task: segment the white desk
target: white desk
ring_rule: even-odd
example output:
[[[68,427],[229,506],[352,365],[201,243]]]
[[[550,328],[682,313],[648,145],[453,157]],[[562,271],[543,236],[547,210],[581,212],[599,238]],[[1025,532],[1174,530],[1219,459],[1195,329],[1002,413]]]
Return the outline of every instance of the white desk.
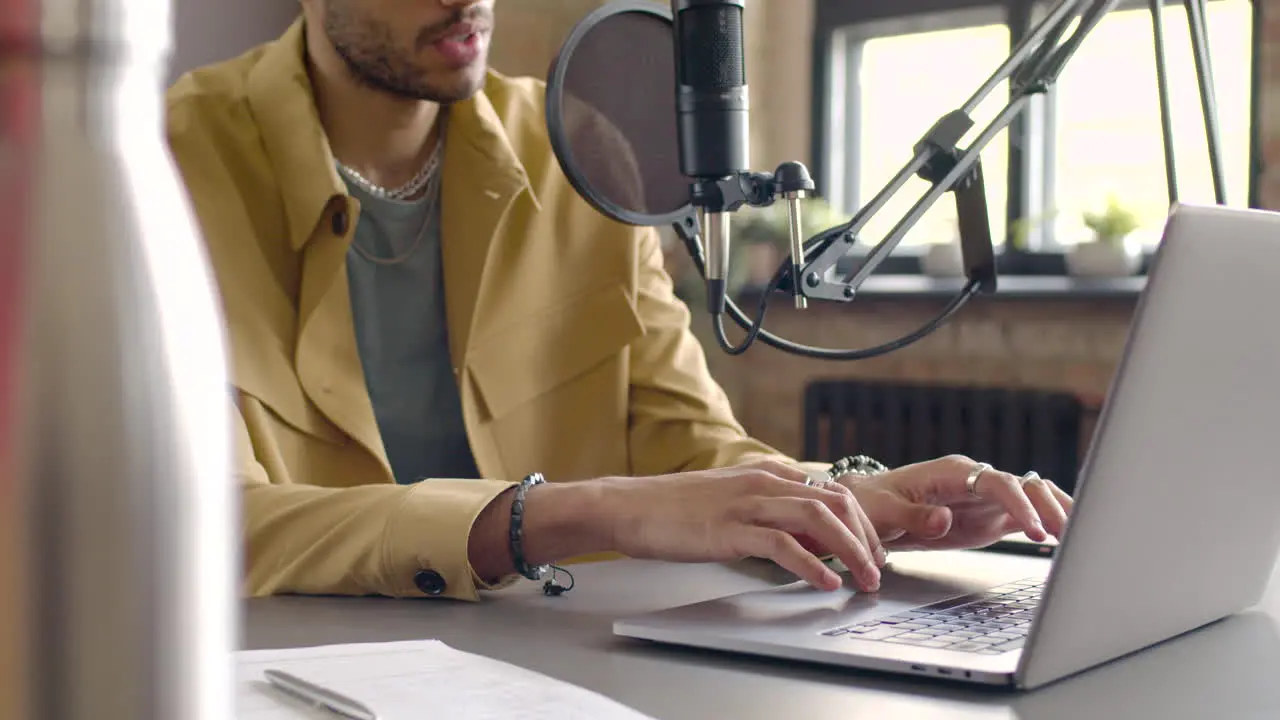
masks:
[[[532,582],[474,604],[449,601],[288,597],[251,600],[247,605],[245,648],[275,648],[323,644],[438,638],[459,649],[491,656],[598,691],[662,720],[790,720],[913,720],[920,718],[1055,720],[1062,718],[1148,720],[1231,720],[1280,718],[1280,570],[1260,608],[1030,693],[944,685],[648,644],[612,636],[611,625],[616,617],[769,586],[768,569],[756,563],[722,567],[624,561],[573,567],[578,587],[560,598],[544,597]]]

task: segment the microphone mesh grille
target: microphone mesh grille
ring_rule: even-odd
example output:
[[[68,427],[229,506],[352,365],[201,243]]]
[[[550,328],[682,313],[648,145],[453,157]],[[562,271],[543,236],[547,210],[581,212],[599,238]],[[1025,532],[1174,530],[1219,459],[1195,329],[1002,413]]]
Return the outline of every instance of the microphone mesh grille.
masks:
[[[732,5],[697,5],[682,11],[679,18],[680,40],[682,51],[682,84],[701,91],[723,91],[746,85],[743,41],[742,8]]]
[[[568,146],[559,159],[575,171],[584,186],[579,191],[630,212],[651,215],[670,213],[689,204],[689,181],[680,173],[675,108],[676,81],[674,35],[670,21],[639,12],[626,12],[610,17],[593,28],[581,41],[566,62],[563,93],[552,102],[559,102]]]

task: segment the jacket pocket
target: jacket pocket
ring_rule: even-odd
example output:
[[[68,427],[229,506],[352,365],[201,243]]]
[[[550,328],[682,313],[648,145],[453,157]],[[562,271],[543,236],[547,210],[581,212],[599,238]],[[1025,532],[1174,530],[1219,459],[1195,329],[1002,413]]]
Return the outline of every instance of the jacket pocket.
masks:
[[[336,444],[345,444],[346,436],[323,415],[308,399],[293,368],[291,357],[278,338],[268,333],[256,333],[229,321],[230,348],[233,375],[232,384],[242,392],[255,398],[284,423],[298,432]]]
[[[467,365],[491,419],[499,419],[517,407],[562,385],[621,352],[632,342],[644,334],[644,327],[622,285],[614,284],[601,289],[580,294],[558,304],[517,320],[504,329],[477,342],[468,357]]]

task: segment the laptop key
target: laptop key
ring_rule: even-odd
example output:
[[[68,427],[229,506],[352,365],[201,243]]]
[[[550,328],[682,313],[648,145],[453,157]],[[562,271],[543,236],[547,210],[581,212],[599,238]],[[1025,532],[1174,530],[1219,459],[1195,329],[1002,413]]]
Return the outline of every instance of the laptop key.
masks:
[[[989,646],[982,645],[977,643],[969,642],[965,642],[949,646],[947,649],[957,651],[968,652],[979,651]]]
[[[970,642],[978,643],[988,645],[997,645],[1002,644],[1006,640],[990,636],[981,636],[970,639]]]
[[[1008,651],[1020,649],[1024,646],[1025,638],[1019,638],[1019,639],[1011,641],[993,647],[1003,651]]]
[[[846,636],[857,639],[878,640],[882,640],[902,634],[906,632],[892,627],[886,627],[884,628],[876,629],[863,634],[851,635]]]

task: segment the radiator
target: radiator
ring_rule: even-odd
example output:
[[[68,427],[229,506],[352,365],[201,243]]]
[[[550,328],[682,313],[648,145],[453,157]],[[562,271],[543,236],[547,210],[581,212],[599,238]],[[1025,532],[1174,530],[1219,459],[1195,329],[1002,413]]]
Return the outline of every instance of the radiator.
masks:
[[[1079,398],[1068,393],[1010,389],[890,383],[848,380],[820,380],[807,385],[804,406],[804,459],[827,460],[853,454],[867,454],[893,467],[956,453],[989,463],[1004,471],[1020,474],[1034,469],[1069,493],[1074,490],[1083,452],[1081,441],[1086,410]]]

